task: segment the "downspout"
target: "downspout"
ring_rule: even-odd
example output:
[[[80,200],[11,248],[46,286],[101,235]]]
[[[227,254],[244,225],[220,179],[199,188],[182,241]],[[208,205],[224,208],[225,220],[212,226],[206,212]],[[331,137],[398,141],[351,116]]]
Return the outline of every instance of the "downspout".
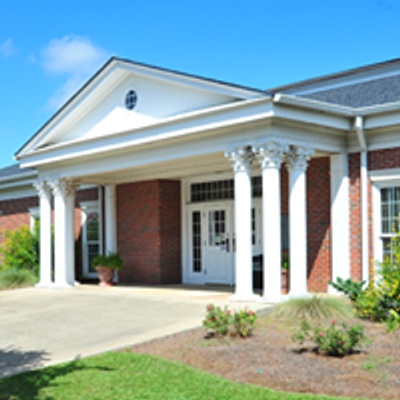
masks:
[[[361,197],[361,229],[362,251],[362,258],[361,262],[362,272],[362,280],[369,281],[369,243],[368,220],[368,168],[367,157],[368,153],[364,130],[363,116],[357,116],[355,120],[355,128],[361,151],[360,154],[360,175]]]

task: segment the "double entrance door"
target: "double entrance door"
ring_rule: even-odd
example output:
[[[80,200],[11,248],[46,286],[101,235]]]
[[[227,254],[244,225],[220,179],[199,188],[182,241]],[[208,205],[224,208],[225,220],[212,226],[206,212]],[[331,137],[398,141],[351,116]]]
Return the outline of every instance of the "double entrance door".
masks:
[[[192,283],[208,283],[233,285],[236,281],[235,276],[235,257],[236,247],[234,213],[234,204],[232,200],[226,202],[205,204],[188,206],[188,231],[189,235],[188,246],[188,280]],[[252,212],[252,232],[253,254],[261,253],[261,206],[260,202],[254,202]]]

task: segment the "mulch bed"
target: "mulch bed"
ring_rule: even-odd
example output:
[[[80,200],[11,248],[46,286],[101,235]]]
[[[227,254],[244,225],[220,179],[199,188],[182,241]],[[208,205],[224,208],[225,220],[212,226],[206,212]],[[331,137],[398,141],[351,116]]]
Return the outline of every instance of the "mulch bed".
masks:
[[[311,344],[301,346],[291,341],[292,331],[287,324],[271,320],[271,317],[263,317],[258,322],[258,327],[248,339],[234,337],[206,339],[204,329],[196,329],[131,347],[132,352],[151,354],[178,361],[237,382],[259,385],[282,391],[354,397],[388,399],[400,399],[400,329],[392,334],[385,334],[384,327],[364,321],[367,337],[374,340],[369,348],[342,358],[330,357],[316,353]],[[361,321],[350,321],[355,324]]]

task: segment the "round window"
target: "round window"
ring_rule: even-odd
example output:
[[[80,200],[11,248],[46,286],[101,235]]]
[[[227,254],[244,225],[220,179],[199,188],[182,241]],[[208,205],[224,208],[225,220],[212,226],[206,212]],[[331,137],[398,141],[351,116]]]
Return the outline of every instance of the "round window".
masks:
[[[130,90],[126,95],[125,100],[125,104],[127,109],[130,110],[134,109],[137,103],[137,95],[135,91],[134,90]]]

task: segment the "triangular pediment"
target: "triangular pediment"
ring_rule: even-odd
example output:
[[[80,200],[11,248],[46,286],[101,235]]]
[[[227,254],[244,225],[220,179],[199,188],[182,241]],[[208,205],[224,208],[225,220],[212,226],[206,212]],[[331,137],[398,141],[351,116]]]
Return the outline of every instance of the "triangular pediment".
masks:
[[[111,61],[82,89],[20,150],[18,154],[29,153],[30,151],[78,140],[83,140],[135,130],[175,118],[222,105],[253,98],[260,96],[261,91],[197,77],[116,59]],[[127,108],[126,101],[127,93],[134,93],[136,100],[135,106],[131,109]]]

